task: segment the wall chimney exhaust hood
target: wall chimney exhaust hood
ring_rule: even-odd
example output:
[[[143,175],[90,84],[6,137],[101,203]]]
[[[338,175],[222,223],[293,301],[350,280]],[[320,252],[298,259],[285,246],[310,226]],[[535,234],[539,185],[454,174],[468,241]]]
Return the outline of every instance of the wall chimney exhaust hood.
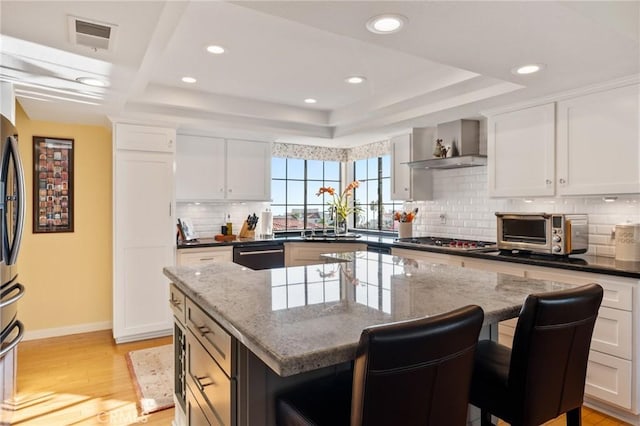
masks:
[[[437,125],[437,139],[442,140],[442,144],[447,150],[447,157],[441,158],[433,158],[405,163],[411,168],[420,169],[448,169],[468,167],[483,166],[487,164],[487,160],[486,155],[480,155],[479,138],[479,121],[475,120],[466,120],[462,119]],[[435,148],[435,140],[433,143]]]

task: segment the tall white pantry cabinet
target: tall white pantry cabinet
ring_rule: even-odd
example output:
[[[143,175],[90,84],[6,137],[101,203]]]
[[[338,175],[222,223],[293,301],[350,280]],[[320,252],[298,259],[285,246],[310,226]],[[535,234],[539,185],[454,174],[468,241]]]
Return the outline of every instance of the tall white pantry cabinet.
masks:
[[[175,244],[174,163],[176,134],[174,129],[119,123],[115,123],[113,130],[114,156],[113,169],[113,251],[114,255],[113,288],[113,336],[118,343],[172,334],[172,324],[169,306],[169,282],[162,272],[163,267],[173,265]]]

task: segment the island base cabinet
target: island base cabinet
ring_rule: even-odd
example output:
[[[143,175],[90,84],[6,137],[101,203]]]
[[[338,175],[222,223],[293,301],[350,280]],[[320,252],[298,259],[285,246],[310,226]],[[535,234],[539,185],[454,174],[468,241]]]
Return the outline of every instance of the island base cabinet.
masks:
[[[187,334],[187,369],[186,380],[189,394],[191,394],[189,398],[195,400],[199,409],[190,401],[187,408],[187,418],[189,425],[199,424],[192,421],[206,419],[207,423],[201,424],[229,426],[234,422],[232,403],[235,398],[232,398],[232,379],[228,377],[212,357],[189,330]]]

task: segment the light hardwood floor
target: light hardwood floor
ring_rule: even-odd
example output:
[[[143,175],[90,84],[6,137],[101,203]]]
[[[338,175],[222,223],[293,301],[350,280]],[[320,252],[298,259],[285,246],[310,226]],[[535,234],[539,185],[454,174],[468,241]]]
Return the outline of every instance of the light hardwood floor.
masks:
[[[12,425],[30,426],[43,425],[49,426],[68,425],[170,425],[174,415],[174,409],[169,409],[144,416],[140,415],[133,383],[128,370],[125,358],[126,352],[172,343],[172,338],[168,337],[118,345],[114,343],[110,330],[62,337],[23,342],[19,345],[18,362],[18,404],[12,418]],[[584,407],[583,412],[583,426],[618,426],[626,424]],[[559,426],[566,424],[563,416],[546,425]]]
[[[136,394],[125,358],[126,352],[172,343],[172,336],[131,343],[115,345],[110,330],[62,337],[23,342],[19,345],[18,358],[18,403],[12,419],[11,425],[45,425],[49,426],[64,425],[170,425],[174,415],[174,408],[143,416],[139,414]]]

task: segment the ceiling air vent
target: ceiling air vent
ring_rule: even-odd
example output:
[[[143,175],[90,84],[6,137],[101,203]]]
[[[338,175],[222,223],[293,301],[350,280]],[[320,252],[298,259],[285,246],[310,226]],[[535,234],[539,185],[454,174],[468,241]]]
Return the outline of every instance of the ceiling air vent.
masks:
[[[106,50],[112,50],[114,43],[117,30],[117,26],[115,25],[90,20],[73,16],[68,16],[68,21],[70,40],[74,44],[91,48],[95,50],[99,49]]]

